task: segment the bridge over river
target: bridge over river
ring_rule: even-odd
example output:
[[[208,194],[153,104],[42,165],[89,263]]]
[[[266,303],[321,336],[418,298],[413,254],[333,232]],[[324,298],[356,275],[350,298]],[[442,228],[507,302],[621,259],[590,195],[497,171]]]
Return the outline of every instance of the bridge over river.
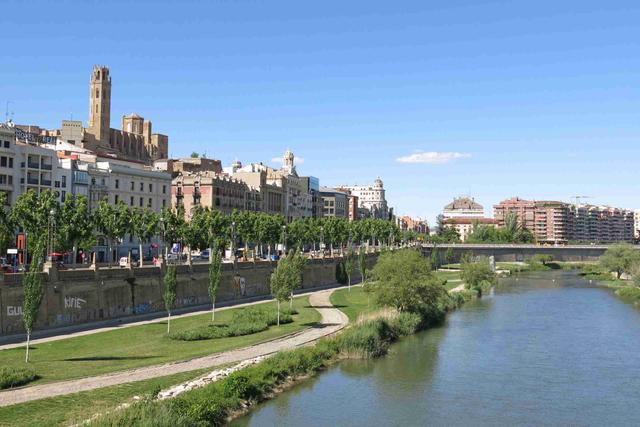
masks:
[[[606,245],[574,245],[552,246],[544,246],[532,244],[423,244],[422,249],[425,256],[430,256],[435,247],[442,257],[450,248],[453,252],[453,261],[458,262],[463,254],[469,253],[475,256],[494,256],[496,261],[509,262],[520,262],[525,261],[537,254],[552,255],[554,260],[559,261],[577,262],[584,261],[596,261],[606,250],[610,246]]]

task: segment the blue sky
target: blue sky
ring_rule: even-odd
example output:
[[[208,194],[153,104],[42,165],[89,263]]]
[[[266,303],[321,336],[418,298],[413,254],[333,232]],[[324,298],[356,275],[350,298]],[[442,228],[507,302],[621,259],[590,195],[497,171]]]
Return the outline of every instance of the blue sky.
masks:
[[[237,158],[244,162],[269,161],[289,147],[304,160],[299,172],[320,177],[322,185],[368,182],[381,175],[396,213],[433,218],[454,195],[473,195],[491,215],[491,205],[510,196],[568,200],[575,194],[593,196],[592,202],[640,209],[637,197],[640,121],[640,3],[633,1],[347,1],[235,1],[187,2],[4,1],[0,22],[3,43],[0,55],[0,106],[8,101],[16,122],[55,127],[65,118],[87,120],[89,74],[93,63],[110,65],[112,77],[112,127],[118,127],[121,114],[136,112],[153,121],[154,131],[169,134],[171,156],[185,156],[195,150],[228,163]]]

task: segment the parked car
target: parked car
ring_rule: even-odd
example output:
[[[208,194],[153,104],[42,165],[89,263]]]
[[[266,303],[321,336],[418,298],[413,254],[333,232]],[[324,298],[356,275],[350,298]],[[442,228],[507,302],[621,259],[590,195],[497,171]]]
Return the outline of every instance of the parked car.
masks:
[[[199,256],[200,259],[204,259],[208,260],[210,256],[210,251],[207,249],[206,249],[202,251]]]
[[[130,267],[129,258],[127,257],[121,257],[119,260],[119,266],[122,268],[128,268]]]

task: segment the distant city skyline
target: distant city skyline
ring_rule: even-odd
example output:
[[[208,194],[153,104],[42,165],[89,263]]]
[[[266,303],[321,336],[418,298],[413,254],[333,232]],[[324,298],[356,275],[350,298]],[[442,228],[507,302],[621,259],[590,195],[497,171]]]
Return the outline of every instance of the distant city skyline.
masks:
[[[121,115],[135,112],[153,119],[153,130],[170,136],[170,156],[187,157],[193,150],[230,165],[232,161],[272,163],[289,147],[301,160],[298,166],[302,174],[320,177],[322,186],[371,183],[380,175],[395,213],[425,218],[433,225],[436,216],[455,196],[470,195],[483,205],[489,217],[496,202],[515,196],[528,199],[572,201],[574,195],[590,195],[589,203],[636,209],[640,126],[640,44],[640,5],[629,0],[603,6],[595,1],[542,2],[516,5],[499,2],[453,1],[439,4],[410,1],[401,5],[363,2],[308,4],[287,1],[265,4],[242,2],[182,3],[179,8],[168,2],[112,2],[95,15],[95,5],[82,2],[9,2],[1,19],[4,40],[0,76],[0,106],[12,113],[16,123],[58,128],[62,119],[88,120],[87,72],[93,64],[109,64],[113,80],[112,127],[118,127]]]

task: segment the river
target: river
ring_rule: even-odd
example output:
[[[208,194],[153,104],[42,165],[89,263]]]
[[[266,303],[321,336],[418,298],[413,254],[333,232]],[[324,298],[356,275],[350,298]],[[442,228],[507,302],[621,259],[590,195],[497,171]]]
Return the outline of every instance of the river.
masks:
[[[618,299],[610,290],[597,287],[580,278],[575,272],[556,271],[524,274],[503,280],[491,294],[469,303],[449,316],[445,324],[401,341],[393,346],[388,356],[373,361],[345,361],[269,401],[257,406],[250,414],[235,421],[233,426],[424,426],[568,425],[593,426],[640,425],[640,413],[636,406],[640,400],[640,311]]]

